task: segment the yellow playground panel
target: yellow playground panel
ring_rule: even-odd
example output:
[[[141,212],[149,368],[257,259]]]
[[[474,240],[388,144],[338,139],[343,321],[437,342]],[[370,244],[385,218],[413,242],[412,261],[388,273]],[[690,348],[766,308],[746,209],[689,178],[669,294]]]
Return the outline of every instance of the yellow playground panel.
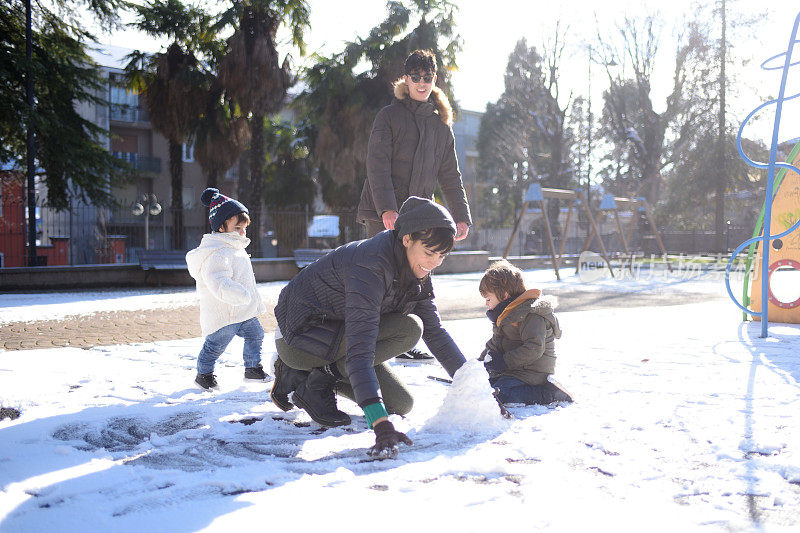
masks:
[[[783,238],[771,240],[770,261],[768,276],[768,314],[770,322],[793,323],[800,324],[800,269],[800,230],[796,230]],[[800,217],[800,175],[788,169],[780,184],[772,205],[771,226],[773,232],[778,233],[788,230]],[[764,298],[760,280],[761,273],[762,251],[760,246],[756,253],[753,276],[754,281],[751,285],[749,309],[760,312]],[[794,158],[790,162],[796,166],[800,163],[800,152],[796,148],[793,152]],[[781,293],[776,283],[781,275],[783,288]],[[786,281],[788,275],[792,276],[790,281]],[[754,316],[754,320],[760,320],[759,316]],[[784,290],[789,284],[789,291]]]

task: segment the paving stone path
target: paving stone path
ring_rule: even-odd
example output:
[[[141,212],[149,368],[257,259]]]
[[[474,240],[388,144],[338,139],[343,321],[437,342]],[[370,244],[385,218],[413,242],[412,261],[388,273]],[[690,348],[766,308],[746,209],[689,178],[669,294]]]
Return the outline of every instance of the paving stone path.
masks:
[[[0,325],[0,348],[7,350],[22,350],[70,346],[85,348],[96,346],[161,341],[200,337],[199,306],[193,305],[184,307],[128,311],[100,312],[89,315],[70,316],[62,319],[21,322]],[[670,294],[603,292],[570,289],[551,292],[559,296],[559,312],[621,307],[677,305],[722,298],[714,295],[683,293]],[[445,293],[437,296],[436,300],[443,320],[450,320],[484,317],[486,309],[475,295],[469,295]],[[267,332],[275,331],[275,318],[270,311],[259,319]],[[265,302],[270,310],[275,302]]]

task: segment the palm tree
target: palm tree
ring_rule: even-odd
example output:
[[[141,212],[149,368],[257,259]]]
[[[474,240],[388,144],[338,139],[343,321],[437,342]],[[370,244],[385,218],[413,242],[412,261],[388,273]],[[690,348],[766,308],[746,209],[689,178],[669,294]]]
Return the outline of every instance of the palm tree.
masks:
[[[227,92],[249,117],[251,134],[249,176],[239,176],[238,197],[252,208],[250,212],[253,240],[253,255],[260,256],[261,214],[263,199],[265,155],[264,136],[265,118],[283,108],[287,90],[293,82],[289,69],[288,56],[280,65],[275,40],[278,27],[284,22],[290,26],[293,42],[304,53],[303,32],[309,25],[309,14],[306,0],[234,0],[230,9],[221,15],[217,28],[231,25],[236,29],[228,41],[228,50],[220,65],[220,81]]]
[[[198,39],[208,34],[202,31],[207,21],[204,14],[195,8],[188,7],[177,0],[154,0],[147,4],[135,7],[139,18],[135,25],[141,30],[155,37],[167,36],[174,39],[165,52],[149,55],[136,50],[128,56],[130,61],[126,67],[126,76],[129,86],[143,95],[153,128],[163,134],[168,141],[171,182],[172,244],[177,249],[184,248],[183,205],[183,144],[194,130],[202,112],[207,79],[194,52],[200,48]]]
[[[244,152],[250,140],[250,130],[246,118],[235,114],[235,106],[224,98],[222,87],[217,80],[213,80],[206,96],[206,106],[193,135],[194,141],[194,157],[206,173],[207,187],[218,187],[218,182],[220,175],[233,166]]]

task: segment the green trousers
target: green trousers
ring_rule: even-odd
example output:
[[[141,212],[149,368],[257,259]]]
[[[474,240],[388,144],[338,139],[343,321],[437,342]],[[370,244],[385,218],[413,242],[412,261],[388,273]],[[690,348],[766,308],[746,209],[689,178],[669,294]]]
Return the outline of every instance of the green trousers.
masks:
[[[405,415],[413,408],[413,398],[404,384],[391,370],[385,362],[413,348],[420,339],[422,332],[421,320],[414,315],[392,314],[381,315],[377,337],[374,362],[376,374],[387,413]],[[329,361],[290,346],[281,338],[276,341],[276,348],[280,359],[291,368],[307,371],[330,364]],[[346,376],[345,360],[346,356],[346,342],[343,337],[334,360],[341,375]],[[336,392],[354,401],[355,400],[352,388],[346,378],[344,382],[337,383]]]

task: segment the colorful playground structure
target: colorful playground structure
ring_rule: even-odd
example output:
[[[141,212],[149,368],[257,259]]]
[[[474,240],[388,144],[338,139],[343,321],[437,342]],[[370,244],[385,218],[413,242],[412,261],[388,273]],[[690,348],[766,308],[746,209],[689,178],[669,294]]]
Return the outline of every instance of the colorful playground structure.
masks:
[[[767,297],[769,317],[775,322],[792,323],[800,323],[800,297],[790,302],[783,301],[776,295],[771,282],[778,270],[800,270],[800,231],[795,231],[784,238],[775,238],[771,244],[769,268],[767,272]],[[800,217],[800,174],[782,167],[775,178],[775,191],[772,203],[771,228],[789,229]],[[749,245],[745,266],[745,274],[742,298],[745,306],[754,311],[760,311],[764,299],[763,284],[756,283],[750,284],[750,274],[753,273],[753,280],[762,280],[762,248],[754,242]],[[795,166],[800,166],[800,141],[791,152],[787,162]],[[762,233],[764,217],[763,207],[754,230],[753,238],[759,238]],[[756,315],[754,319],[759,320],[761,315]],[[746,312],[742,318],[748,319]]]
[[[800,298],[792,302],[784,302],[775,297],[769,282],[778,270],[789,269],[800,271],[800,234],[796,233],[800,225],[800,174],[798,153],[800,149],[800,143],[793,150],[787,162],[776,162],[779,130],[784,102],[800,97],[800,92],[786,97],[786,85],[789,69],[798,64],[800,60],[792,62],[792,52],[797,42],[800,12],[794,22],[787,50],[764,61],[760,67],[766,70],[781,70],[782,74],[778,97],[757,107],[742,122],[737,137],[737,148],[742,159],[751,166],[768,171],[765,200],[763,208],[752,237],[738,246],[731,255],[726,271],[725,283],[729,295],[736,305],[746,313],[761,321],[761,337],[767,337],[770,317],[779,322],[800,323]],[[741,142],[742,132],[748,121],[762,109],[770,105],[776,106],[769,160],[768,164],[754,161],[744,153]],[[745,275],[749,275],[754,249],[758,247],[756,255],[757,263],[753,273],[760,283],[754,284],[748,298],[747,291],[750,278],[745,278],[743,299],[744,305],[737,300],[730,288],[730,272],[738,254],[749,246]],[[782,228],[781,233],[771,234],[773,227]],[[776,176],[776,168],[780,170]]]

